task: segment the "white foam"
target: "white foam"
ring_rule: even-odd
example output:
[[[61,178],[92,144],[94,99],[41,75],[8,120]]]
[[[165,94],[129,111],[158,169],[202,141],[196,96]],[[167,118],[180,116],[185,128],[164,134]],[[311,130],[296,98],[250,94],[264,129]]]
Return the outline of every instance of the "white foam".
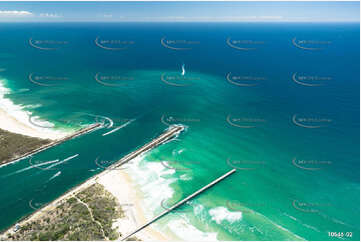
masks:
[[[32,115],[31,111],[25,111],[24,108],[34,108],[39,107],[39,104],[24,105],[24,106],[15,104],[9,99],[4,97],[6,94],[10,94],[11,90],[5,87],[3,83],[6,83],[6,80],[0,79],[0,117],[1,121],[0,124],[0,128],[1,128],[10,132],[21,134],[29,136],[42,138],[47,139],[58,139],[66,136],[68,133],[53,129],[54,125],[52,124],[51,128],[42,128],[32,124],[29,120]],[[46,124],[50,125],[50,122],[42,120],[37,116],[37,122]]]
[[[33,109],[43,106],[40,104],[35,104],[33,105],[32,104],[24,106],[24,108]]]
[[[175,218],[170,221],[167,224],[170,230],[179,238],[180,238],[185,241],[218,241],[217,238],[217,233],[215,232],[203,232],[199,230],[184,219],[177,219]]]
[[[212,220],[216,221],[217,224],[221,224],[224,221],[231,223],[238,221],[242,219],[242,212],[233,212],[229,211],[226,207],[215,207],[217,208],[210,209],[209,212],[212,218]]]
[[[187,181],[192,180],[192,177],[187,174],[183,174],[180,176],[180,180]]]
[[[161,176],[170,175],[176,172],[172,169],[166,169],[164,166],[157,162],[151,162],[143,161],[144,155],[142,155],[132,160],[133,165],[126,170],[139,187],[145,198],[142,205],[145,207],[147,212],[146,215],[148,218],[152,218],[156,209],[160,207],[160,201],[168,199],[172,197],[174,192],[170,185],[177,179],[166,179]]]
[[[146,214],[147,219],[151,219],[155,216],[154,212],[158,211],[161,206],[161,201],[164,201],[170,198],[174,195],[174,190],[169,186],[178,178],[169,178],[169,176],[175,173],[175,169],[168,169],[159,162],[150,162],[144,159],[146,154],[144,154],[132,160],[132,166],[125,170],[132,178],[133,181],[135,181],[143,195],[142,207]],[[183,240],[210,241],[217,241],[217,232],[204,232],[198,229],[190,223],[186,214],[181,214],[183,215],[172,218],[167,224],[166,229],[170,229],[172,234]],[[204,206],[200,204],[192,204],[194,213],[200,215],[204,210]],[[160,224],[156,227],[162,232],[166,232]]]
[[[27,88],[23,88],[18,90],[17,89],[16,93],[21,93],[26,92],[31,90]]]

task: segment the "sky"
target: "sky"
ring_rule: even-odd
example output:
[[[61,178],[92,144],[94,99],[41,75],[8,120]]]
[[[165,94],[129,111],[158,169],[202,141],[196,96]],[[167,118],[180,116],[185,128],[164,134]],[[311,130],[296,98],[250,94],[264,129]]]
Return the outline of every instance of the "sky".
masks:
[[[150,22],[263,22],[359,22],[360,18],[360,9],[359,2],[207,2],[202,2],[0,2],[0,22]]]

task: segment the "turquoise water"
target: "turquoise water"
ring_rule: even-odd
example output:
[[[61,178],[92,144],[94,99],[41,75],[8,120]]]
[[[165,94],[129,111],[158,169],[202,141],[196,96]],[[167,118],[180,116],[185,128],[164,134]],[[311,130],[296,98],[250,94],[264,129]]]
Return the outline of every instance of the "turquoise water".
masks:
[[[330,236],[328,232],[343,232],[345,240],[359,240],[359,179],[359,24],[311,24],[269,24],[85,24],[7,24],[2,26],[3,33],[0,37],[2,78],[5,86],[13,91],[5,96],[18,105],[34,105],[24,109],[55,125],[58,130],[76,129],[109,117],[119,129],[104,136],[113,129],[102,129],[67,142],[27,159],[0,168],[0,181],[3,188],[0,197],[0,228],[4,229],[84,180],[103,170],[94,162],[97,158],[111,163],[160,134],[172,123],[182,123],[188,127],[178,138],[155,149],[125,169],[138,183],[149,218],[233,168],[238,168],[236,173],[171,214],[157,222],[156,227],[167,234],[182,238],[216,238],[220,240],[341,240]],[[34,163],[65,159],[75,157],[48,170],[32,169],[22,170]],[[186,73],[181,76],[183,63]]]

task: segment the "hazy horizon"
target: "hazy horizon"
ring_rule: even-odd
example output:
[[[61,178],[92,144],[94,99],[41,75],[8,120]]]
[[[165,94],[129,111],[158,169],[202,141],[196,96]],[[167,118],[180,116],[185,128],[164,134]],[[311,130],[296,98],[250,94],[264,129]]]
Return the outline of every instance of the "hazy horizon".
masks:
[[[0,2],[0,22],[359,22],[359,2],[115,2],[114,2],[27,2]]]

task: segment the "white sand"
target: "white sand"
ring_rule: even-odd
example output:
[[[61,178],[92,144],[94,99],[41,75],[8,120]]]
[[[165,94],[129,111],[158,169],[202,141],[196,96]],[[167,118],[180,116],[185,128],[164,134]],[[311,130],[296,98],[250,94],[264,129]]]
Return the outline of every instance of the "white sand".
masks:
[[[147,222],[142,208],[140,205],[140,199],[142,198],[137,197],[136,190],[128,175],[124,172],[119,170],[106,170],[91,178],[82,184],[76,187],[25,219],[18,223],[21,227],[32,221],[38,220],[48,212],[54,209],[59,205],[76,194],[96,183],[103,185],[105,189],[111,193],[118,201],[125,213],[124,217],[119,219],[113,223],[113,228],[118,227],[118,231],[124,236],[133,231],[141,225]],[[168,240],[164,235],[148,226],[148,227],[138,232],[134,236],[143,241],[155,241]],[[2,234],[4,235],[9,233],[14,235],[14,225],[5,232]]]
[[[10,90],[5,87],[1,82],[5,81],[0,79],[0,129],[2,129],[14,133],[45,139],[49,139],[54,140],[62,138],[68,135],[68,133],[64,132],[57,131],[51,128],[42,128],[34,125],[29,122],[29,118],[31,117],[31,113],[24,110],[22,106],[16,105],[10,100],[4,97],[6,93],[10,93]],[[50,126],[51,124],[45,121],[38,121],[37,122],[45,123]],[[47,125],[43,127],[48,127]]]
[[[135,187],[130,178],[126,173],[120,170],[107,170],[95,176],[76,188],[60,197],[39,211],[19,223],[20,226],[37,219],[43,216],[45,211],[53,210],[58,204],[97,182],[105,187],[111,194],[117,198],[125,213],[125,217],[121,218],[114,222],[113,227],[118,226],[118,231],[124,236],[136,229],[139,226],[147,222],[144,213],[137,196]],[[35,126],[28,121],[31,113],[22,109],[22,106],[16,105],[8,99],[4,98],[4,94],[9,93],[9,89],[5,88],[2,84],[2,80],[0,78],[0,129],[19,134],[46,139],[56,140],[65,137],[68,133],[53,130],[52,128],[42,128]],[[133,235],[144,241],[151,241],[168,240],[164,235],[152,229],[152,225]],[[7,232],[13,233],[13,226]]]
[[[135,186],[128,175],[124,171],[118,170],[110,170],[107,174],[98,178],[97,181],[98,183],[103,185],[107,191],[117,198],[120,204],[125,212],[125,217],[120,219],[113,224],[119,227],[118,231],[124,236],[128,235],[130,233],[140,226],[148,222],[144,216],[145,212],[140,204],[140,199],[137,195]],[[155,240],[157,241],[162,240],[168,240],[164,235],[152,228],[152,224],[144,229],[136,233],[134,236],[144,241]]]

